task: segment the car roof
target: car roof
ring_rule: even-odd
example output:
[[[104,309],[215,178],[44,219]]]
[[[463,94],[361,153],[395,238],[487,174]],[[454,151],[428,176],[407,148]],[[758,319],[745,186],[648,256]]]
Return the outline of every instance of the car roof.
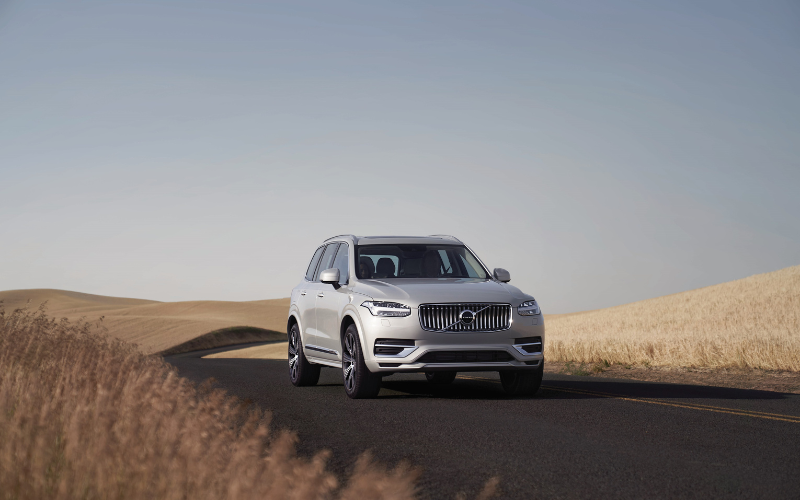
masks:
[[[349,240],[358,245],[385,245],[408,244],[463,245],[461,241],[452,236],[446,235],[414,236],[366,236],[344,235],[340,235],[328,239],[326,242],[333,241]]]

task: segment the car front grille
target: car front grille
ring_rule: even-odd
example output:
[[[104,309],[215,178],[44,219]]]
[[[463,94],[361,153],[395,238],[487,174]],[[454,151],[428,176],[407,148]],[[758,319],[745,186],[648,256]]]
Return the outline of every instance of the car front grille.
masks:
[[[506,362],[514,359],[508,352],[499,350],[483,350],[479,351],[437,351],[427,352],[414,363],[473,363],[496,362]]]
[[[424,330],[449,333],[458,332],[492,332],[510,329],[511,317],[511,305],[507,304],[477,303],[452,303],[450,304],[423,304],[419,306],[419,312],[420,324]],[[464,311],[470,311],[474,314],[471,322],[462,320]]]

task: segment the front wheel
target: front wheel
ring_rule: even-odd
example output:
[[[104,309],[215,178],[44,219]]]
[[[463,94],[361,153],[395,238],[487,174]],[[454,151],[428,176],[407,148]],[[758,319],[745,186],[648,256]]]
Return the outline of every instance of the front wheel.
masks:
[[[360,343],[357,328],[353,323],[345,332],[343,342],[343,360],[342,365],[345,391],[351,399],[374,398],[380,392],[381,379],[380,375],[371,373],[364,362],[363,353]]]
[[[530,396],[535,394],[540,388],[543,376],[543,367],[544,361],[541,361],[538,369],[534,370],[500,371],[500,375],[501,383],[507,395],[514,397],[521,396]]]
[[[320,366],[311,364],[304,356],[298,325],[294,324],[289,333],[288,351],[289,373],[291,382],[296,386],[312,386],[317,384],[320,376]]]

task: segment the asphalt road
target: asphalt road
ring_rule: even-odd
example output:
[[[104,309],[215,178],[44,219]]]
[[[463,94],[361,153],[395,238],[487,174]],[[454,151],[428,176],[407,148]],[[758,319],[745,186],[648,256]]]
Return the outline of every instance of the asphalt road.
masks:
[[[495,372],[465,373],[448,387],[431,386],[420,373],[385,377],[379,397],[373,400],[350,400],[344,392],[340,370],[324,368],[318,387],[295,388],[290,382],[285,361],[253,359],[200,359],[207,351],[166,358],[184,376],[199,382],[213,376],[219,387],[272,411],[276,427],[294,429],[300,437],[299,452],[308,455],[325,447],[334,451],[329,468],[345,478],[358,455],[369,448],[380,461],[390,465],[404,459],[424,469],[419,485],[421,498],[453,498],[461,491],[474,495],[491,476],[500,476],[503,498],[800,498],[800,396],[768,392],[545,374],[543,388],[531,399],[506,399]]]

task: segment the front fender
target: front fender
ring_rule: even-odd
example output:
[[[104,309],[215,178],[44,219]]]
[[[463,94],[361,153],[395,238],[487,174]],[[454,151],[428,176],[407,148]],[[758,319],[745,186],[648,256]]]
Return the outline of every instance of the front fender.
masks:
[[[303,337],[304,328],[300,318],[300,314],[299,309],[294,303],[290,307],[289,313],[287,319],[287,335],[289,332],[289,320],[293,317],[298,326],[301,336],[301,340]]]
[[[371,315],[366,309],[354,304],[348,304],[344,310],[343,315],[343,321],[345,316],[350,316],[355,323],[358,330],[359,340],[362,347],[362,354],[366,365],[369,370],[374,373],[379,372],[378,361],[374,356],[372,352],[372,344],[370,340],[374,340],[374,330],[371,335],[366,334],[367,325],[362,321],[361,314],[366,314],[369,318]],[[342,346],[342,352],[344,352],[344,346]]]
[[[357,306],[351,304],[345,305],[342,315],[342,322],[344,322],[345,318],[350,317],[356,325],[358,333],[360,343],[363,351],[365,344],[364,328],[360,316]],[[341,345],[342,353],[344,352],[344,345]],[[340,335],[340,342],[341,344],[342,335]]]

